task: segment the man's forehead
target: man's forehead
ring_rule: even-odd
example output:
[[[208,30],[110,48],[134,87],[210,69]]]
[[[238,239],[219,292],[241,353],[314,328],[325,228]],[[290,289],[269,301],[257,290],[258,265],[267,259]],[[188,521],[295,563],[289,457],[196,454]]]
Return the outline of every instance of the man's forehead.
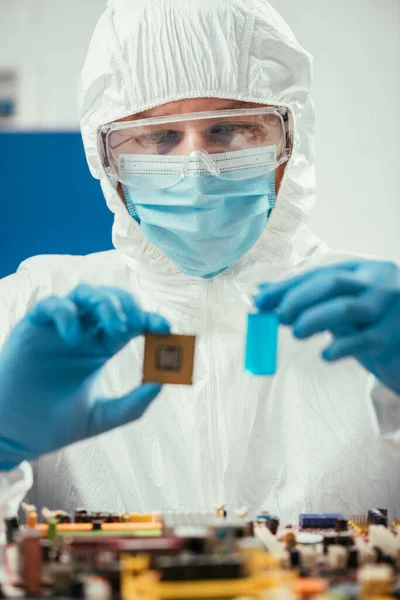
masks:
[[[228,99],[208,98],[193,98],[191,99],[184,99],[175,101],[160,105],[142,112],[120,119],[121,122],[148,118],[159,117],[196,112],[201,112],[217,110],[226,110],[244,108],[255,108],[263,105],[255,103]]]

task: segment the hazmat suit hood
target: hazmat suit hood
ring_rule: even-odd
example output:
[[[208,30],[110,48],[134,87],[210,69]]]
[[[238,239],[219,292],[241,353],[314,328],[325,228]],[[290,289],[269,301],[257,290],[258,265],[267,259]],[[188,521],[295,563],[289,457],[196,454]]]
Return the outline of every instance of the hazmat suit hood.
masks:
[[[177,268],[155,247],[144,239],[139,226],[129,215],[113,184],[103,170],[97,146],[97,129],[102,125],[165,103],[187,98],[215,97],[290,107],[294,118],[293,154],[287,166],[278,197],[278,201],[263,234],[251,251],[232,270],[236,274],[259,260],[283,267],[298,263],[319,244],[304,225],[313,207],[315,195],[314,152],[314,112],[310,94],[312,75],[312,58],[300,45],[285,22],[265,0],[109,0],[106,10],[99,21],[93,35],[81,77],[79,92],[79,109],[83,139],[87,158],[92,175],[100,180],[109,207],[114,214],[113,245],[136,262],[135,268],[150,268],[164,274],[177,272]]]

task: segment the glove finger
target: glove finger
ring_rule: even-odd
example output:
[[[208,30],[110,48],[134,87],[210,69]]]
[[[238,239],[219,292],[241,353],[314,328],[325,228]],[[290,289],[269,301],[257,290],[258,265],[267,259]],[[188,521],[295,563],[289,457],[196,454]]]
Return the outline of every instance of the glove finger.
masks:
[[[146,313],[145,316],[146,316],[145,331],[151,332],[157,334],[170,334],[170,324],[165,318],[158,314],[154,313]]]
[[[77,345],[81,339],[82,331],[78,313],[76,306],[67,298],[62,298],[55,296],[50,296],[37,304],[27,315],[27,319],[33,324],[37,326],[45,325],[53,323],[59,335],[64,342],[70,345]]]
[[[127,338],[128,328],[127,324],[128,320],[120,300],[112,288],[105,288],[90,286],[85,284],[81,284],[70,293],[70,299],[77,305],[80,310],[82,323],[86,332],[90,334],[97,333],[101,330],[108,336],[112,338]]]
[[[170,324],[165,318],[158,314],[154,313],[149,313],[142,310],[134,297],[129,293],[116,287],[115,292],[118,296],[128,319],[128,326],[131,333],[134,336],[142,334],[148,331],[153,333],[166,334],[170,333]]]
[[[119,318],[122,323],[126,320],[126,331],[127,335],[124,342],[144,332],[146,320],[145,313],[141,308],[134,296],[125,290],[113,287],[92,287],[82,283],[74,292],[75,301],[79,303],[84,307],[86,303],[95,300],[97,295],[107,298],[112,298],[112,303],[119,314]],[[124,327],[121,327],[122,331],[124,331]],[[100,328],[104,328],[100,324]]]
[[[328,361],[332,361],[351,356],[355,356],[365,354],[376,354],[381,353],[388,349],[389,343],[387,333],[381,331],[380,328],[376,328],[343,338],[335,339],[332,344],[325,349],[322,354],[323,358]]]
[[[279,307],[280,321],[284,324],[288,325],[293,323],[305,311],[312,307],[320,304],[339,296],[357,294],[365,289],[365,284],[360,282],[355,275],[341,272],[332,272],[328,274],[319,274],[291,289],[283,299]]]
[[[340,337],[346,336],[351,332],[357,333],[361,327],[369,326],[375,323],[384,315],[389,308],[393,298],[389,298],[388,295],[379,290],[359,297],[341,297],[333,299],[311,308],[302,313],[298,319],[294,322],[294,335],[300,339],[304,339],[321,332],[328,330]]]
[[[127,324],[130,337],[135,337],[145,332],[146,330],[146,314],[132,295],[124,290],[115,289],[115,293],[118,297],[120,301],[127,318]]]
[[[400,282],[400,272],[399,267],[396,263],[388,261],[371,261],[367,260],[360,263],[359,274],[366,281],[373,281],[381,286],[386,284],[390,286],[395,282]]]
[[[154,383],[145,383],[119,399],[103,399],[96,402],[92,409],[92,413],[88,425],[88,437],[97,435],[139,419],[161,390],[162,385]]]
[[[360,262],[350,261],[345,263],[332,265],[325,267],[320,267],[306,272],[280,282],[260,285],[260,293],[254,299],[256,307],[265,311],[276,309],[281,303],[283,299],[291,290],[317,276],[329,277],[337,273],[343,273],[355,271]]]

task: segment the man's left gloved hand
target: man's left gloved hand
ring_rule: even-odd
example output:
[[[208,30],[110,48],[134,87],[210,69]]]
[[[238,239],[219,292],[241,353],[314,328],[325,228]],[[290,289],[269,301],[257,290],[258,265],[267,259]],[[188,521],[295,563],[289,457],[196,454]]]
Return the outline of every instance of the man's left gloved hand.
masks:
[[[262,311],[278,310],[281,324],[293,326],[294,335],[300,339],[305,339],[315,334],[329,330],[333,336],[333,342],[323,351],[323,358],[328,361],[335,361],[344,357],[353,356],[385,385],[400,395],[400,268],[393,263],[377,261],[358,260],[340,264],[319,268],[281,282],[261,285],[260,291],[255,300],[256,306]]]

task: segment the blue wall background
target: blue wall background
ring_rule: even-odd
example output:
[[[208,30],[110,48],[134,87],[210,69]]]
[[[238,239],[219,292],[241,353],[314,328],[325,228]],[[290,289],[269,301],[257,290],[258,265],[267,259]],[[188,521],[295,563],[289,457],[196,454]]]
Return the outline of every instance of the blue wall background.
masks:
[[[80,134],[73,132],[1,132],[0,137],[0,278],[13,273],[24,259],[39,254],[86,254],[111,248],[111,230],[113,218],[105,203],[98,181],[92,178],[87,165]]]

